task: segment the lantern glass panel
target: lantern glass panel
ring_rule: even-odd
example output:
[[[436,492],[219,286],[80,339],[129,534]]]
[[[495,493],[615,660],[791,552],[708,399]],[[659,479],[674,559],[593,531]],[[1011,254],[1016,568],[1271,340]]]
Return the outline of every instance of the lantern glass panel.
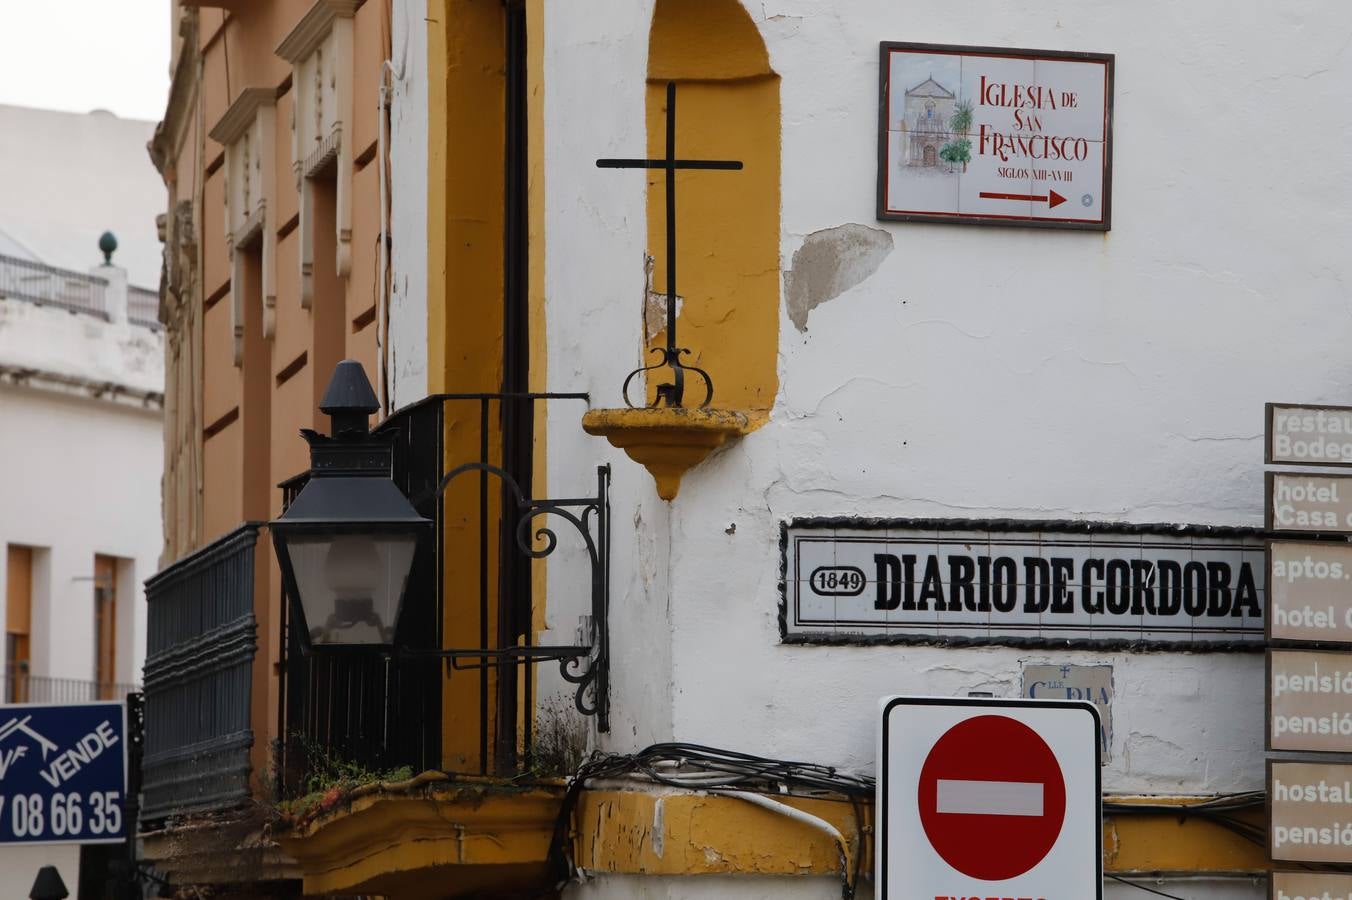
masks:
[[[393,645],[399,605],[412,565],[418,536],[409,533],[371,532],[318,535],[290,535],[286,543],[311,642],[316,645],[373,644]]]

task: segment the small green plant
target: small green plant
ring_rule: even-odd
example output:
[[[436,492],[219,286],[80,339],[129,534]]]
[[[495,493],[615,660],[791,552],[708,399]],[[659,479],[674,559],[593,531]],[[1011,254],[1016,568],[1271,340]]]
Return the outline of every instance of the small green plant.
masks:
[[[279,802],[277,808],[285,816],[295,819],[303,818],[315,812],[331,809],[358,787],[379,782],[400,782],[410,780],[414,774],[411,767],[406,765],[385,769],[369,768],[363,764],[343,757],[329,747],[320,745],[300,734],[292,734],[292,741],[304,759],[303,776],[300,782],[300,796]]]

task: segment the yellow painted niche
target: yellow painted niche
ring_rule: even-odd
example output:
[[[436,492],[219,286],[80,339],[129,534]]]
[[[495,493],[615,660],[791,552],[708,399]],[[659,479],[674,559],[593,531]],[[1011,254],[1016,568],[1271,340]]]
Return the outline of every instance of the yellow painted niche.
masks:
[[[656,483],[659,496],[668,502],[676,497],[683,475],[728,440],[746,433],[750,428],[748,417],[737,411],[658,407],[638,409],[594,409],[584,415],[583,426],[587,433],[604,437],[649,471]]]
[[[708,372],[714,381],[713,409],[660,408],[593,410],[584,419],[584,429],[606,438],[650,471],[664,500],[675,498],[683,475],[721,445],[766,423],[776,397],[780,292],[780,85],[756,26],[738,0],[657,0],[651,25],[646,106],[648,156],[656,159],[665,155],[667,82],[676,81],[676,147],[678,158],[735,159],[744,162],[740,171],[681,170],[676,174],[677,290],[679,295],[678,344],[692,352],[685,362]],[[665,172],[647,170],[647,235],[654,261],[653,286],[662,289],[667,278]],[[658,384],[671,379],[665,368],[649,371],[645,395],[652,404]],[[664,347],[668,335],[664,329],[649,337],[648,346]],[[688,392],[700,397],[703,386],[692,382]]]

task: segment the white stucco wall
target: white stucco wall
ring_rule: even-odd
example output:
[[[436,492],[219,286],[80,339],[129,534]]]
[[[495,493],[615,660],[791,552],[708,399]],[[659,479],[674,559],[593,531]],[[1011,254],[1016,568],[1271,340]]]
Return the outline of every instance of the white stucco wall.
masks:
[[[1262,787],[1263,655],[1002,648],[782,646],[777,629],[778,523],[796,515],[1063,519],[1261,525],[1263,401],[1346,402],[1352,379],[1346,360],[1352,158],[1333,139],[1315,165],[1295,160],[1292,140],[1257,123],[1322,121],[1335,136],[1350,123],[1352,11],[1308,3],[1265,5],[1082,2],[933,4],[771,0],[748,4],[783,82],[782,266],[810,233],[852,222],[890,232],[896,246],[871,278],[811,312],[805,333],[780,316],[780,392],[769,424],[688,474],[674,504],[660,502],[644,470],[578,429],[576,414],[555,407],[550,432],[550,483],[574,483],[599,458],[614,462],[612,591],[613,729],[598,745],[622,751],[669,738],[873,771],[877,697],[891,693],[1016,696],[1024,662],[1105,663],[1115,667],[1114,746],[1104,785],[1108,792],[1221,793]],[[1116,53],[1113,229],[1108,235],[875,222],[878,50],[880,39]],[[621,379],[637,362],[645,229],[643,176],[595,169],[597,156],[637,155],[644,146],[644,76],[651,4],[598,0],[585,18],[546,8],[547,265],[550,390],[590,390],[594,406],[618,406]],[[564,581],[551,575],[550,623],[565,628],[578,611]],[[1262,887],[1186,885],[1188,897],[1260,897]],[[644,896],[685,897],[684,890],[647,882]],[[750,881],[738,896],[789,895]],[[832,896],[835,885],[799,886],[802,896]]]
[[[1258,786],[1262,712],[1261,655],[1049,652],[996,648],[799,648],[780,645],[776,624],[779,521],[801,515],[1069,518],[1249,525],[1260,524],[1262,402],[1277,396],[1322,403],[1342,398],[1352,376],[1341,362],[1350,156],[1332,152],[1317,171],[1284,163],[1289,146],[1248,133],[1244,124],[1282,115],[1352,121],[1339,79],[1351,66],[1339,49],[1352,33],[1352,12],[1325,16],[1316,30],[1287,7],[1231,13],[1217,4],[1058,4],[1023,11],[989,1],[938,8],[777,0],[750,6],[783,82],[783,264],[810,232],[852,222],[890,231],[896,247],[872,278],[811,312],[805,334],[780,319],[780,392],[770,424],[690,472],[674,504],[657,502],[647,473],[596,440],[581,438],[573,416],[551,418],[551,480],[603,456],[616,462],[613,594],[617,716],[643,718],[656,733],[662,713],[633,700],[670,643],[673,736],[870,768],[874,700],[888,692],[1012,692],[1024,659],[1111,663],[1118,677],[1117,741],[1108,789],[1226,791]],[[1114,229],[1107,235],[875,222],[877,41],[886,39],[1116,52]],[[643,81],[650,4],[606,3],[585,21],[549,13],[546,24],[549,345],[550,388],[591,390],[595,405],[617,405],[620,381],[639,356],[637,303],[644,243],[644,178],[594,168],[596,157],[643,147]],[[606,743],[631,746],[635,735],[625,726]]]
[[[155,123],[122,119],[102,111],[84,115],[2,106],[0,116],[0,255],[36,260],[79,273],[89,272],[109,282],[105,295],[110,321],[0,294],[0,587],[6,584],[7,544],[34,547],[30,662],[31,699],[96,697],[88,683],[96,680],[94,571],[96,553],[116,557],[116,682],[139,685],[146,647],[146,616],[142,582],[157,570],[161,547],[160,484],[164,456],[161,413],[164,376],[163,332],[127,323],[127,283],[154,289],[160,279],[161,249],[154,217],[165,209],[165,189],[145,150]],[[11,896],[26,896],[40,865],[55,864],[72,896],[78,891],[79,846],[8,846],[0,849],[0,882]],[[104,230],[114,231],[119,243],[112,267],[102,266],[97,241]],[[11,271],[5,285],[25,285],[25,272]],[[4,642],[0,640],[0,673],[6,663]],[[45,686],[44,678],[72,680]]]
[[[390,256],[391,290],[389,313],[389,349],[390,409],[397,409],[424,397],[428,393],[427,286],[427,177],[428,173],[427,54],[427,0],[395,0],[392,9],[392,73],[385,74],[392,88],[390,103],[390,162],[392,174],[390,232],[394,237]]]
[[[592,745],[621,751],[672,738],[873,772],[877,698],[891,693],[1016,696],[1025,662],[1105,664],[1114,666],[1114,744],[1103,782],[1107,792],[1222,793],[1262,787],[1263,659],[1261,654],[921,647],[785,647],[777,629],[780,522],[795,516],[1075,519],[1258,526],[1261,522],[1263,401],[1347,403],[1352,375],[1346,360],[1352,160],[1336,139],[1351,124],[1352,10],[1307,1],[1279,4],[986,0],[946,5],[845,0],[760,0],[746,3],[782,80],[782,268],[810,233],[852,223],[889,232],[895,246],[872,277],[811,311],[801,332],[780,312],[779,393],[769,424],[689,472],[674,503],[658,500],[650,475],[601,440],[581,434],[576,408],[555,402],[549,417],[550,494],[589,492],[597,462],[613,464],[611,589],[612,729]],[[881,39],[1116,53],[1112,232],[1101,234],[876,222],[878,43]],[[622,378],[639,363],[646,232],[644,176],[595,168],[596,157],[637,155],[645,148],[644,78],[652,0],[593,0],[585,16],[545,5],[546,270],[549,390],[591,392],[593,407],[619,406]],[[606,879],[575,890],[577,895],[675,897],[699,896],[834,896],[832,881]],[[398,379],[425,385],[425,312],[411,291],[393,307],[398,402],[410,401]],[[587,600],[568,564],[550,564],[547,642],[571,638]],[[396,214],[396,253],[418,254],[426,220],[411,192],[425,171],[407,121],[408,163],[394,172],[410,199]],[[1264,888],[1246,880],[1169,883],[1189,897],[1261,897]],[[543,666],[540,696],[555,709],[570,692]],[[1304,158],[1298,123],[1318,123],[1317,158]],[[1109,886],[1109,897],[1141,896],[1129,887]]]
[[[145,654],[145,608],[142,582],[156,571],[161,548],[160,481],[163,468],[162,417],[158,397],[147,399],[141,394],[163,390],[163,334],[139,326],[106,323],[96,318],[11,299],[0,299],[0,413],[8,425],[0,430],[0,545],[17,544],[35,548],[32,606],[31,675],[84,680],[95,678],[94,555],[103,554],[119,558],[116,679],[122,683],[138,683]],[[0,577],[6,561],[0,557]]]
[[[157,570],[161,547],[160,484],[163,462],[162,416],[158,396],[163,384],[163,336],[159,331],[0,297],[0,468],[0,586],[6,585],[7,544],[33,547],[30,649],[31,698],[38,701],[97,699],[90,683],[97,679],[93,569],[96,553],[116,557],[116,682],[139,685],[146,651],[146,607],[141,583]],[[79,846],[17,846],[0,847],[0,882],[25,895],[41,865],[54,864],[73,895],[79,879]],[[0,640],[0,672],[6,672],[5,644]]]

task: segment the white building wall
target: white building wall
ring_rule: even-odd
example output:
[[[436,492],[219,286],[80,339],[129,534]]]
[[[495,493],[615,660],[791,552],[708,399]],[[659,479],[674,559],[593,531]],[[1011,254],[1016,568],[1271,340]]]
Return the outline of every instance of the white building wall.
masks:
[[[1103,782],[1107,792],[1218,793],[1262,788],[1263,655],[936,647],[784,647],[777,628],[780,522],[793,516],[970,517],[1261,525],[1263,401],[1348,402],[1352,377],[1346,361],[1352,159],[1335,137],[1351,123],[1352,11],[1320,4],[977,2],[948,5],[827,0],[747,2],[782,80],[782,267],[812,232],[852,223],[889,232],[895,247],[870,279],[810,312],[803,333],[781,314],[778,398],[769,424],[689,473],[674,504],[661,503],[646,472],[599,440],[581,437],[575,415],[554,405],[549,438],[551,486],[604,458],[615,464],[611,617],[613,728],[600,747],[626,751],[665,737],[873,772],[877,698],[890,693],[1017,696],[1024,662],[1110,664],[1115,668],[1114,744]],[[1106,234],[883,223],[875,221],[878,54],[880,39],[1116,53],[1113,231]],[[595,169],[595,158],[642,153],[646,54],[652,2],[596,0],[585,17],[546,7],[547,264],[550,389],[591,391],[594,406],[619,406],[622,377],[638,363],[646,222],[643,175]],[[700,896],[832,896],[838,885],[749,880],[698,891]],[[1330,137],[1317,161],[1300,161],[1291,137],[1258,126],[1273,121],[1325,123]],[[606,879],[577,896],[695,897],[694,886]],[[1260,897],[1263,887],[1242,881],[1181,886],[1189,897]],[[566,625],[577,612],[563,582],[551,575],[550,624]],[[1109,896],[1139,896],[1132,888],[1110,887]]]
[[[118,683],[139,684],[145,653],[145,606],[142,582],[156,571],[162,543],[159,502],[163,457],[161,401],[146,402],[124,392],[162,389],[163,336],[139,326],[109,324],[93,318],[8,298],[0,301],[0,416],[8,425],[0,430],[0,545],[17,544],[35,547],[31,650],[33,676],[90,680],[95,678],[94,556],[102,553],[126,562],[118,566],[116,675]],[[23,368],[35,374],[20,380],[11,373]],[[80,382],[56,384],[51,376]],[[41,357],[47,363],[42,369],[32,365]],[[113,363],[120,358],[120,378]]]
[[[662,505],[646,472],[594,439],[579,438],[574,416],[551,417],[551,479],[600,457],[614,459],[616,543],[612,596],[617,715],[624,716],[634,671],[650,672],[663,616],[635,594],[653,563],[669,579],[675,737],[869,768],[874,701],[886,692],[1012,692],[1025,659],[1112,663],[1120,686],[1110,790],[1232,790],[1259,786],[1262,655],[1056,652],[1011,649],[785,647],[777,636],[778,525],[787,517],[813,515],[1057,518],[1260,525],[1262,402],[1275,396],[1322,403],[1345,398],[1351,376],[1343,365],[1344,278],[1352,156],[1331,152],[1316,173],[1288,163],[1289,145],[1242,129],[1275,114],[1352,120],[1338,77],[1352,68],[1338,50],[1352,34],[1352,13],[1328,15],[1313,34],[1289,10],[1099,3],[1018,9],[987,2],[940,8],[777,0],[751,6],[783,83],[783,265],[811,232],[851,223],[888,231],[896,247],[871,279],[810,312],[805,333],[781,317],[780,392],[770,423],[688,474],[676,502]],[[877,43],[881,38],[1116,52],[1114,229],[1108,235],[875,222]],[[637,360],[645,226],[643,177],[594,168],[597,156],[633,154],[644,146],[643,80],[651,4],[607,2],[586,21],[551,13],[546,22],[549,345],[551,389],[589,389],[595,406],[618,405],[622,377]],[[616,728],[614,746],[633,745],[631,729]]]
[[[427,177],[428,173],[427,56],[427,0],[395,0],[392,9],[392,57],[386,83],[390,86],[390,163],[392,176],[390,230],[393,237],[390,260],[391,286],[389,313],[388,358],[390,410],[397,409],[420,399],[428,394],[427,285]]]
[[[0,534],[0,589],[6,584],[7,544],[33,547],[30,650],[31,697],[97,698],[89,684],[97,679],[93,569],[96,553],[116,557],[116,682],[139,686],[146,652],[146,607],[142,582],[157,570],[161,549],[160,486],[163,463],[162,413],[163,333],[127,323],[124,310],[110,321],[0,296]],[[26,894],[41,865],[54,864],[73,894],[79,879],[79,845],[0,847],[0,882]],[[5,643],[0,640],[0,672],[8,672]],[[58,682],[47,688],[40,679],[69,679],[85,684]],[[125,274],[118,270],[114,282],[125,286]],[[118,293],[112,304],[126,304]]]
[[[1346,361],[1352,159],[1337,140],[1351,122],[1352,10],[1304,1],[1280,4],[987,0],[947,5],[836,0],[761,0],[746,3],[782,80],[782,269],[813,232],[852,224],[889,233],[893,247],[872,277],[808,312],[805,331],[780,314],[778,395],[769,424],[689,472],[674,503],[662,503],[647,472],[579,427],[580,409],[552,403],[548,434],[550,495],[589,491],[597,461],[613,464],[611,592],[612,732],[589,739],[602,749],[629,750],[671,738],[873,772],[877,698],[889,693],[1016,696],[1025,662],[1113,665],[1113,745],[1103,784],[1108,793],[1221,793],[1262,788],[1263,660],[1261,653],[1114,652],[1007,648],[783,646],[778,631],[779,523],[796,516],[1075,519],[1255,526],[1261,525],[1263,401],[1347,403],[1352,375]],[[1116,53],[1112,232],[1104,234],[876,222],[878,43],[881,39]],[[547,348],[549,390],[590,392],[593,407],[620,406],[620,382],[640,361],[646,231],[644,175],[595,168],[595,158],[643,153],[646,53],[653,0],[592,0],[585,16],[545,4],[545,129]],[[425,102],[406,92],[396,112],[396,283],[410,285],[391,308],[396,398],[403,405],[425,390],[426,309],[416,292],[426,213],[415,193],[425,171]],[[577,896],[756,896],[834,896],[830,880],[610,878],[574,890]],[[548,643],[571,638],[587,602],[565,552],[549,567]],[[1261,897],[1264,887],[1244,880],[1169,882],[1191,898]],[[543,717],[572,693],[542,666]],[[1289,131],[1261,127],[1273,121],[1313,123],[1314,158]],[[412,41],[410,72],[425,64],[425,44]],[[1112,885],[1108,897],[1140,896],[1133,888]]]
[[[545,264],[548,384],[551,391],[588,391],[593,407],[622,405],[618,390],[628,372],[643,364],[639,312],[646,293],[644,173],[596,169],[597,157],[637,157],[647,152],[644,105],[648,26],[653,4],[603,0],[580,17],[557,5],[545,4]],[[675,551],[670,506],[656,497],[650,477],[603,441],[581,432],[579,406],[555,401],[549,405],[548,482],[551,496],[586,496],[569,492],[577,487],[590,488],[596,463],[609,460],[613,469],[610,626],[612,638],[623,636],[625,647],[612,646],[612,736],[600,742],[605,748],[635,748],[680,737],[673,725],[672,620],[677,602],[670,590],[669,554]],[[589,610],[579,568],[550,562],[547,621],[557,632],[541,641],[572,639],[578,617]],[[540,696],[570,698],[573,690],[546,667],[540,667]]]

